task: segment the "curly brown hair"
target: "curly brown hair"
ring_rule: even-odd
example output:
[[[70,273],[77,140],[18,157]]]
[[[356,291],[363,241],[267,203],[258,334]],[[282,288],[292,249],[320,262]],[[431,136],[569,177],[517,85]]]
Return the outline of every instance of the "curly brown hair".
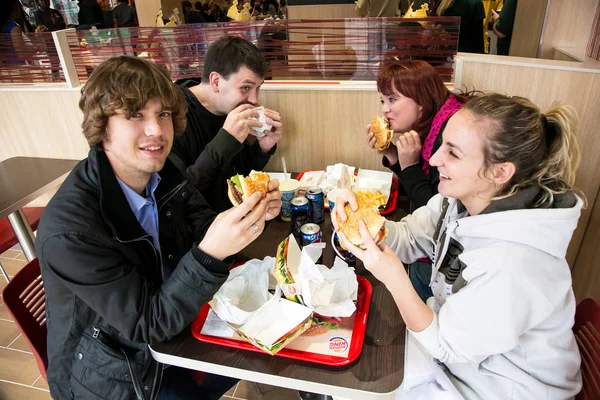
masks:
[[[187,102],[183,94],[174,84],[165,70],[153,63],[139,58],[128,56],[120,56],[109,59],[96,68],[82,89],[79,107],[84,115],[82,125],[83,133],[90,147],[100,147],[107,134],[106,129],[109,117],[116,115],[119,110],[124,110],[127,118],[131,118],[132,114],[144,108],[151,99],[160,99],[163,108],[171,111],[175,136],[180,135],[184,132],[186,125]]]

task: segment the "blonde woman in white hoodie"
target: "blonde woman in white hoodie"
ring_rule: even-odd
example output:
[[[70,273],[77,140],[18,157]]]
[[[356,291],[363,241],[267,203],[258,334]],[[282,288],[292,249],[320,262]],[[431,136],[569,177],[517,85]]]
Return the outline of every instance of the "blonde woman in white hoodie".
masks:
[[[580,357],[572,330],[576,303],[571,286],[571,277],[565,254],[584,202],[573,190],[580,155],[576,136],[578,125],[575,111],[568,106],[558,105],[543,113],[526,98],[489,94],[469,100],[449,121],[443,135],[443,144],[430,161],[440,172],[439,193],[425,205],[399,222],[386,222],[389,233],[385,243],[377,246],[369,236],[363,223],[360,230],[367,250],[360,250],[339,234],[342,241],[390,291],[409,331],[423,348],[442,365],[447,375],[463,397],[469,399],[572,399],[581,389]],[[425,304],[415,291],[403,266],[422,257],[433,259],[431,286],[434,296]],[[354,194],[347,192],[344,199],[356,210]],[[345,220],[344,208],[336,206],[334,211],[340,219]]]

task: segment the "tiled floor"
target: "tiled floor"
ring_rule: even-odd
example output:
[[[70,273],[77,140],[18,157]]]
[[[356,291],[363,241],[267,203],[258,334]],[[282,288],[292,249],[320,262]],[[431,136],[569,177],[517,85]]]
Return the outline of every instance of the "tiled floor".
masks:
[[[46,400],[51,399],[46,382],[41,376],[33,355],[25,341],[21,336],[0,298],[0,400]],[[299,400],[298,391],[244,381],[241,381],[221,399],[264,400]],[[0,262],[11,278],[26,263],[26,259],[20,249],[16,247],[0,255]],[[0,274],[0,293],[7,283]]]

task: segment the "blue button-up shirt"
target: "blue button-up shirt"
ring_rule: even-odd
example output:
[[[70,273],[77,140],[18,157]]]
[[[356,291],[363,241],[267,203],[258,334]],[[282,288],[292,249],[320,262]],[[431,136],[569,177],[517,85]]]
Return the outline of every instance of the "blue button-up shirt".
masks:
[[[149,181],[145,189],[145,196],[141,196],[123,182],[117,177],[118,182],[121,187],[126,198],[137,220],[146,233],[152,236],[154,245],[158,251],[160,256],[159,227],[158,212],[156,201],[154,196],[154,192],[160,181],[160,176],[155,171],[151,176]]]

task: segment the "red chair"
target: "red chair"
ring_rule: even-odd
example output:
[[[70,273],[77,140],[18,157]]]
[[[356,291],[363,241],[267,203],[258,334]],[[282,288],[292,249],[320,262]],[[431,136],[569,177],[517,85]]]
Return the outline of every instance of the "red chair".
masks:
[[[575,318],[575,323],[573,329],[580,352],[582,360],[581,369],[583,380],[583,386],[581,392],[576,396],[576,400],[595,400],[600,399],[600,303],[591,298],[586,298],[577,306]]]
[[[0,255],[18,243],[18,240],[7,218],[0,219]],[[33,231],[37,229],[44,207],[31,207],[22,209]],[[0,271],[8,283],[10,280],[8,275],[0,263]]]
[[[22,268],[5,287],[2,294],[5,305],[17,326],[30,347],[36,359],[40,372],[46,381],[46,372],[48,364],[47,359],[47,331],[45,311],[45,294],[37,257]]]

